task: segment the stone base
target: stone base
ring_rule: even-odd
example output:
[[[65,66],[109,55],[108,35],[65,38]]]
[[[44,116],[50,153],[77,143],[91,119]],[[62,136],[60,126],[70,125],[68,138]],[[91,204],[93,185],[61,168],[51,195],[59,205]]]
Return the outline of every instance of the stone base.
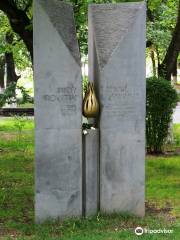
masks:
[[[93,130],[89,129],[87,134],[83,136],[83,145],[84,151],[83,166],[84,170],[83,179],[83,197],[84,195],[83,204],[83,215],[87,216],[91,215],[96,214],[98,210],[99,200],[99,129],[97,129]]]

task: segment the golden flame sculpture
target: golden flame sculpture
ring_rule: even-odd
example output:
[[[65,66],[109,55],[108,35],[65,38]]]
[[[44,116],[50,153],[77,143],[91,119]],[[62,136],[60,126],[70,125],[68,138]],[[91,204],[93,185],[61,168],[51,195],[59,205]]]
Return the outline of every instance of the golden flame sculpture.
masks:
[[[95,94],[94,88],[94,84],[91,82],[89,82],[88,85],[83,102],[83,115],[88,118],[93,118],[97,116],[99,112],[99,104]]]

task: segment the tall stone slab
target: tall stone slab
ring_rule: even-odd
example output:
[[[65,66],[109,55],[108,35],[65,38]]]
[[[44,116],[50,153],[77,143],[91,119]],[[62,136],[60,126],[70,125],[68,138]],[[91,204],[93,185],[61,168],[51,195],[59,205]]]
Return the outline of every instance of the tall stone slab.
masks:
[[[36,186],[35,209],[36,221],[39,222],[51,218],[61,218],[81,215],[82,211],[82,133],[81,129],[82,107],[82,85],[80,59],[78,44],[76,37],[73,11],[71,6],[58,0],[34,0],[34,67],[35,89],[35,112],[36,132],[35,137],[36,151]]]
[[[146,14],[144,1],[137,3],[130,3],[110,4],[90,5],[89,10],[89,72],[90,80],[95,82],[96,89],[100,103],[101,111],[99,122],[100,132],[100,210],[106,212],[127,212],[141,216],[144,216],[144,191],[145,171],[144,167],[145,159],[145,65],[145,16]]]
[[[87,134],[83,136],[83,188],[83,215],[86,216],[97,214],[99,202],[98,203],[99,197],[99,146],[99,130],[97,129],[87,129]]]

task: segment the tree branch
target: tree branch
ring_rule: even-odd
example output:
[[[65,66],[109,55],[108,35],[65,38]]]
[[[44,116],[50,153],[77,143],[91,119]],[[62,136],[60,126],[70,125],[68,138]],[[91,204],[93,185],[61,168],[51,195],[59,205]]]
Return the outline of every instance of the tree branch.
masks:
[[[31,58],[33,61],[33,31],[27,27],[31,24],[31,20],[28,17],[24,11],[17,8],[12,0],[0,0],[0,10],[2,10],[7,16],[9,20],[11,26],[14,32],[17,33],[21,37],[25,44],[29,52],[30,52]]]
[[[172,38],[170,43],[165,57],[162,63],[159,67],[159,74],[165,78],[170,81],[171,79],[171,75],[173,71],[175,63],[177,59],[178,55],[180,51],[180,0],[179,0],[178,13],[178,15],[176,25],[173,33]]]

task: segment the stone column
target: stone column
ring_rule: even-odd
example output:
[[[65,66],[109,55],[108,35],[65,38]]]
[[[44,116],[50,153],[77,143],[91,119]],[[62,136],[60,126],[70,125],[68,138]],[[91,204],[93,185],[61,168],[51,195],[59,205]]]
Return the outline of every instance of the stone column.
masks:
[[[100,101],[101,111],[99,124],[100,128],[100,210],[106,212],[127,212],[142,216],[144,215],[144,176],[145,171],[144,167],[145,159],[145,86],[146,82],[145,77],[145,20],[146,10],[144,1],[137,3],[129,3],[90,5],[89,10],[89,38],[91,42],[92,48],[89,54],[89,64],[90,78],[94,80]]]
[[[82,133],[81,129],[82,109],[82,83],[80,57],[78,44],[76,36],[72,6],[58,0],[34,0],[34,67],[35,89],[35,112],[36,132],[35,140],[36,148],[35,152],[36,158],[36,186],[35,209],[36,221],[39,222],[51,218],[77,216],[82,214]]]
[[[99,169],[99,129],[87,129],[87,134],[83,136],[83,157],[84,155],[83,162],[83,215],[85,216],[89,216],[95,214],[97,215],[99,202],[98,203],[99,197],[99,173],[98,175]]]

